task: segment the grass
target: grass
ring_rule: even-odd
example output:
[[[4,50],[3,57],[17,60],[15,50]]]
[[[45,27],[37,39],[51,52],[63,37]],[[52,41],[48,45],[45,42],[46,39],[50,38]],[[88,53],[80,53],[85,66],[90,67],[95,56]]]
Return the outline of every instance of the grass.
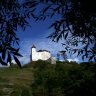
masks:
[[[42,70],[40,69],[49,68],[49,71],[54,73],[50,68],[54,68],[56,67],[58,71],[59,70],[64,69],[66,71],[70,70],[72,68],[79,67],[79,65],[77,64],[68,64],[70,63],[66,64],[67,63],[63,64],[62,62],[57,62],[56,66],[52,65],[52,64],[50,65],[47,61],[47,63],[45,62],[40,61],[36,62],[32,62],[28,64],[27,64],[21,69],[16,66],[11,67],[7,68],[0,68],[0,96],[32,96],[32,89],[33,85],[31,84],[33,84],[35,79],[34,80],[35,76],[35,72],[37,72],[36,69],[37,71],[39,67],[40,71]],[[47,66],[43,66],[46,64],[48,64]],[[62,65],[61,67],[58,65]],[[52,77],[51,74],[50,76]]]
[[[33,76],[32,67],[24,68],[21,69],[16,67],[12,67],[14,68],[0,68],[0,96],[18,96],[20,95],[17,95],[21,93],[22,95],[22,91],[26,89],[29,89],[31,84],[32,84],[33,80]]]

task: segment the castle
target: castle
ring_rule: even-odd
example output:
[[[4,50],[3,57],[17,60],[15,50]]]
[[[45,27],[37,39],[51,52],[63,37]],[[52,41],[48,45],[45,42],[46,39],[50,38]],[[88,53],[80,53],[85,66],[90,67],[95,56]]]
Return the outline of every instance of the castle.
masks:
[[[50,59],[52,64],[55,64],[56,63],[56,59],[53,57],[51,55],[50,51],[46,50],[39,50],[37,51],[35,46],[33,45],[31,49],[31,58],[30,56],[31,60],[32,61],[36,61],[40,60],[45,61],[49,59]]]

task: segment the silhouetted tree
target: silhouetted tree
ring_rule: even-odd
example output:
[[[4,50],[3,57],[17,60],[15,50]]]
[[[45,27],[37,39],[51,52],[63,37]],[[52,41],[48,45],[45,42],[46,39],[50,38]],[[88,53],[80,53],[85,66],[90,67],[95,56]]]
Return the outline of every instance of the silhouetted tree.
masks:
[[[0,63],[3,65],[7,65],[8,61],[11,64],[12,59],[14,58],[18,65],[21,67],[21,65],[17,57],[22,55],[19,54],[19,48],[16,48],[15,45],[19,43],[19,39],[17,36],[16,32],[19,27],[20,27],[24,30],[28,24],[27,20],[31,17],[35,18],[37,20],[45,20],[47,16],[48,17],[54,17],[55,15],[59,15],[60,18],[54,22],[50,27],[54,28],[56,30],[48,37],[51,38],[53,40],[58,42],[61,38],[64,38],[64,42],[63,45],[64,45],[66,50],[70,52],[74,53],[78,52],[78,56],[79,55],[83,54],[83,60],[86,56],[86,58],[89,58],[89,60],[93,60],[93,58],[96,62],[96,31],[95,33],[96,27],[96,12],[95,1],[79,0],[20,0],[0,0]],[[44,8],[40,11],[39,16],[35,16],[34,13],[39,13],[34,10],[39,6],[37,6],[38,4],[42,4],[45,5],[41,8]],[[84,46],[81,47],[81,44],[82,45]],[[38,12],[40,10],[39,8]],[[80,46],[77,48],[76,47]]]
[[[55,65],[49,64],[39,64],[39,62],[38,61],[38,66],[34,67],[37,69],[35,70],[34,71],[34,83],[33,81],[31,88],[32,86],[32,92],[33,94],[31,95],[36,96],[95,96],[96,94],[96,63],[87,63],[89,62],[85,63],[83,61],[83,64],[76,64],[76,62],[69,62],[67,65],[65,61],[65,64],[61,62],[59,62]]]
[[[33,10],[34,12],[35,8],[33,8],[37,5],[36,1],[32,0],[33,1],[29,1],[27,2],[26,0],[22,0],[22,2],[19,1],[21,0],[0,0],[0,63],[3,65],[7,65],[9,61],[10,65],[13,58],[14,60],[15,58],[16,63],[20,66],[18,67],[21,67],[21,65],[17,57],[19,56],[23,56],[20,54],[19,53],[19,48],[15,47],[16,46],[19,44],[19,38],[18,38],[16,33],[17,29],[21,27],[24,30],[28,24],[27,20],[30,16],[35,18],[33,14]]]
[[[58,62],[60,58],[60,54],[58,53],[57,53],[57,60]]]
[[[55,29],[55,31],[51,34],[48,37],[52,39],[53,41],[57,41],[57,43],[60,39],[64,39],[64,41],[63,45],[64,45],[66,50],[72,53],[77,53],[78,51],[78,55],[83,55],[82,58],[83,60],[86,56],[86,58],[89,58],[89,60],[95,60],[96,62],[96,12],[95,1],[81,0],[38,0],[39,4],[41,4],[41,2],[44,6],[42,10],[41,9],[40,14],[37,18],[37,20],[45,20],[47,16],[52,18],[52,17],[60,15],[58,16],[61,17],[57,19],[59,20],[55,20],[50,27]]]
[[[67,60],[67,56],[66,51],[59,51],[59,54],[62,56],[64,61]]]

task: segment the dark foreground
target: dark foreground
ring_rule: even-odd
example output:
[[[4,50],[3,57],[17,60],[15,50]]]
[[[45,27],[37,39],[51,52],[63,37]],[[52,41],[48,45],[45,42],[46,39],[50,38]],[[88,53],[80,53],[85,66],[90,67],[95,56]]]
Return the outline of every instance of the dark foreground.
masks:
[[[21,69],[20,69],[16,66],[11,67],[13,68],[1,68],[0,71],[0,96],[96,96],[96,63],[92,63],[92,62],[78,64],[75,62],[70,62],[70,63],[66,61],[65,63],[59,62],[58,61],[56,65],[52,65],[46,62],[39,61],[37,62],[32,62],[26,65]]]

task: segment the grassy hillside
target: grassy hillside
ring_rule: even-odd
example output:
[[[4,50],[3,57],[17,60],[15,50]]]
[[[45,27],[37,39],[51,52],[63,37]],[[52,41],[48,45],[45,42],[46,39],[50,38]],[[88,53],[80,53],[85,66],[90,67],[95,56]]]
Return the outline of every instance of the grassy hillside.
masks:
[[[15,67],[11,68],[0,68],[0,96],[20,96],[18,94],[23,92],[21,91],[29,88],[30,90],[30,85],[31,85],[33,80],[33,76],[32,67],[26,68],[22,68],[22,69]]]
[[[78,64],[75,62],[57,62],[57,64],[55,65],[50,64],[47,62],[37,61],[39,62],[32,62],[28,64],[27,64],[21,69],[16,66],[14,66],[10,68],[0,68],[0,96],[96,96],[96,63],[84,63]]]

